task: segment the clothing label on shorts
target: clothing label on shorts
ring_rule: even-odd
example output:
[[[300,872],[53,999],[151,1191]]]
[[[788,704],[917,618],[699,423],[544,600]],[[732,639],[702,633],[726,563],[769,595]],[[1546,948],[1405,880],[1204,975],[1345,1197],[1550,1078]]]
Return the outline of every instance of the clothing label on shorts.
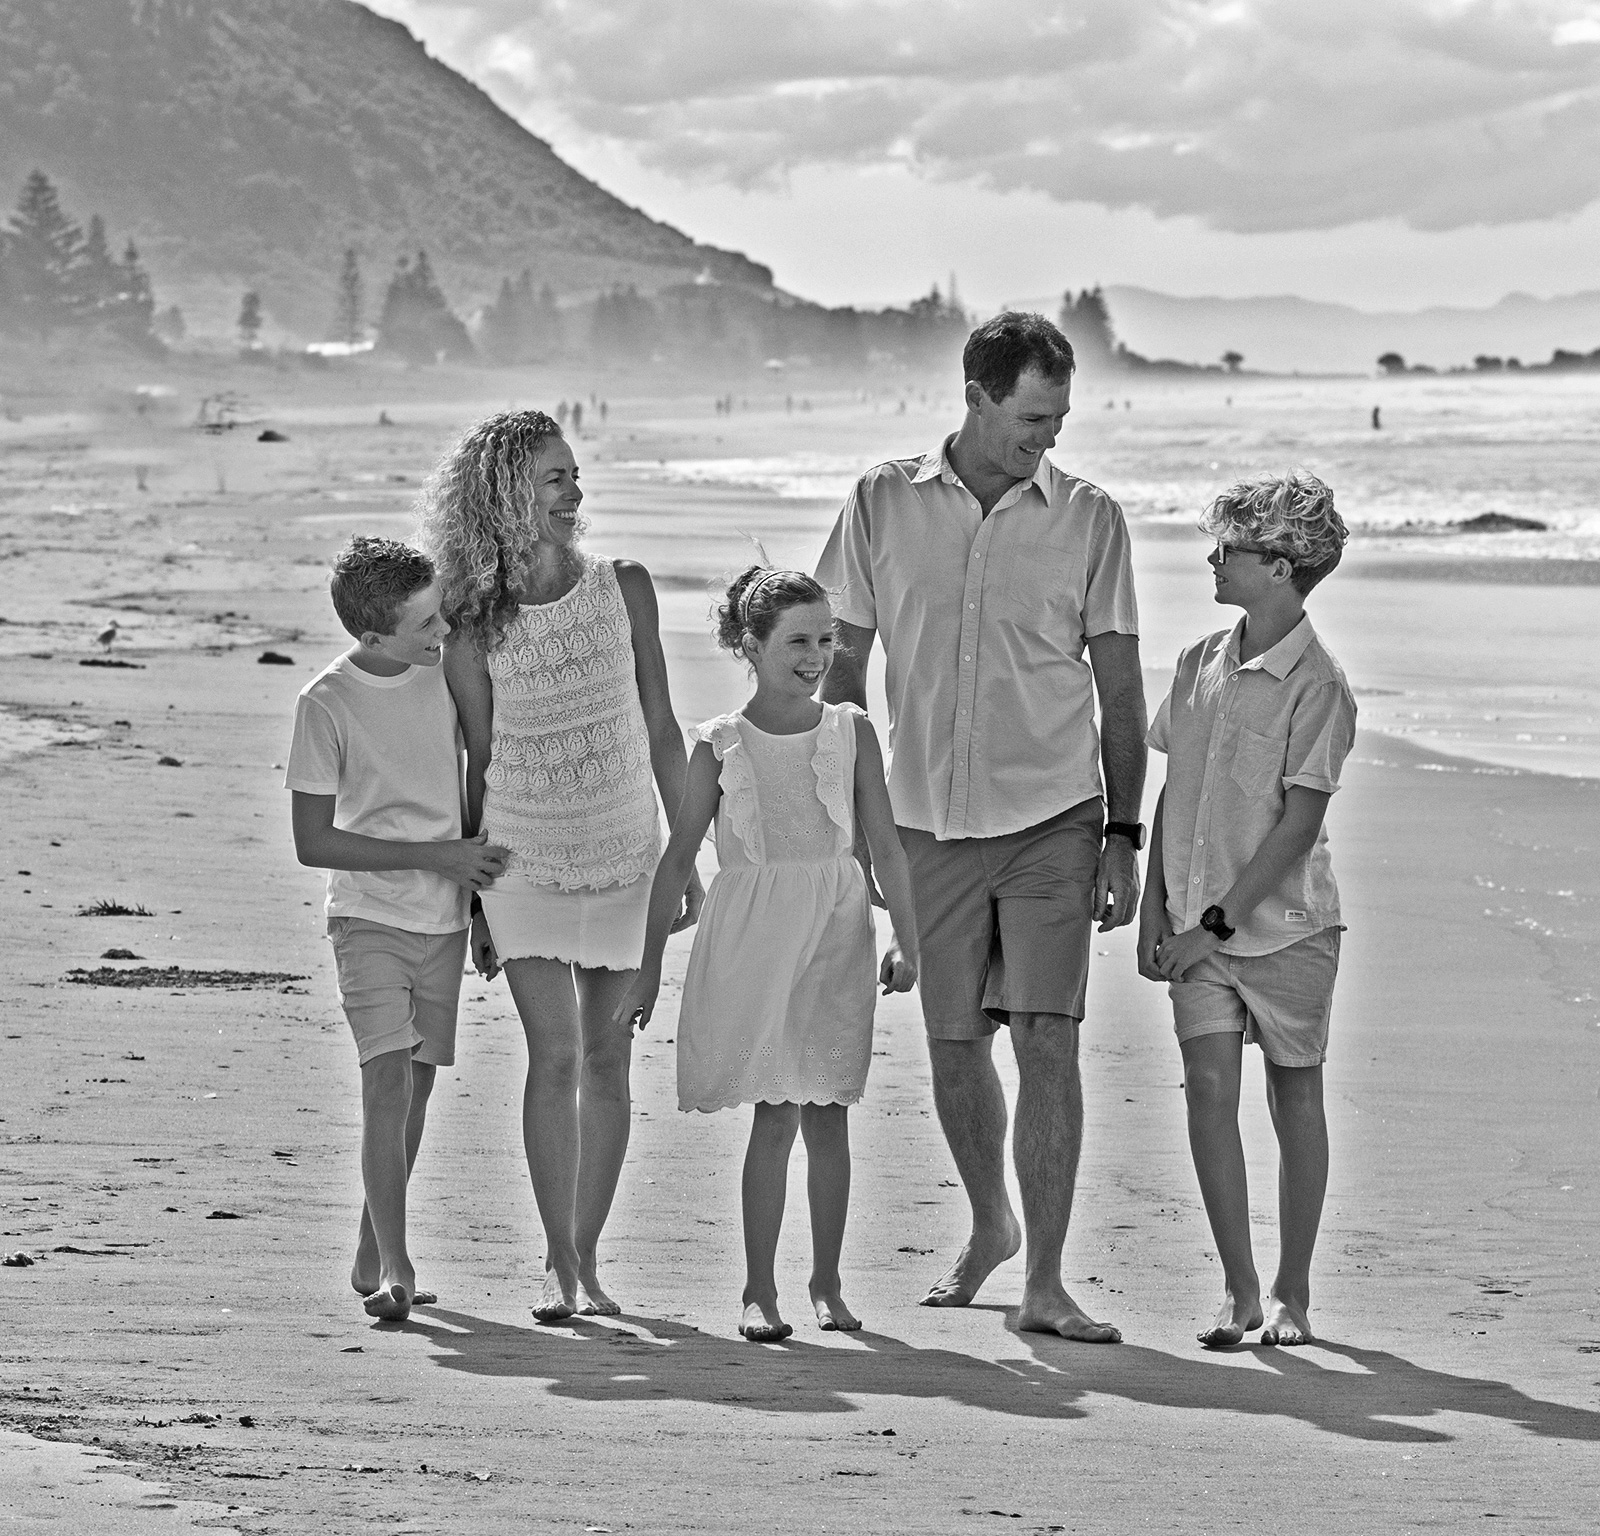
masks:
[[[1308,915],[1306,911],[1294,909],[1285,909],[1284,918],[1285,922],[1303,923],[1308,921]]]

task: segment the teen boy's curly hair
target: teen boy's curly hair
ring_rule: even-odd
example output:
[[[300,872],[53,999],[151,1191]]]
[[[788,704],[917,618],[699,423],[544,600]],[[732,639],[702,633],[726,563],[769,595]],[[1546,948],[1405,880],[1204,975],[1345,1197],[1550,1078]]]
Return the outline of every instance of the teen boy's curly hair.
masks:
[[[542,411],[526,410],[495,414],[473,428],[441,459],[426,487],[420,522],[422,537],[437,566],[442,590],[442,611],[451,624],[485,654],[497,648],[518,609],[521,576],[539,539],[528,515],[539,457],[549,443],[564,436],[558,423]]]
[[[425,555],[405,544],[389,539],[358,535],[335,557],[330,584],[331,601],[343,627],[356,639],[369,632],[391,636],[395,631],[401,607],[413,594],[427,587],[435,577],[434,565]]]
[[[1289,559],[1294,567],[1292,585],[1304,597],[1339,564],[1349,533],[1335,507],[1333,493],[1323,481],[1307,473],[1295,471],[1279,477],[1264,477],[1236,484],[1217,497],[1199,521],[1200,529],[1223,545],[1253,545]]]

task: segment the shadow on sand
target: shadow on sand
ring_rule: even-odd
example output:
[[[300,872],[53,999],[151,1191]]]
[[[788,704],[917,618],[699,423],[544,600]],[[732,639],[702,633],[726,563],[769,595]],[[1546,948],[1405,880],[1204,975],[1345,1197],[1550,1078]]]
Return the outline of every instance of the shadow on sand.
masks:
[[[1238,1368],[1221,1357],[1182,1357],[1135,1345],[1090,1346],[1015,1331],[1013,1311],[1006,1324],[1028,1354],[992,1362],[863,1330],[846,1347],[814,1345],[794,1337],[781,1346],[760,1347],[704,1333],[673,1321],[640,1316],[631,1320],[654,1337],[634,1333],[626,1316],[609,1326],[579,1318],[556,1328],[511,1325],[432,1307],[399,1326],[431,1340],[440,1367],[473,1375],[546,1381],[555,1396],[591,1401],[656,1402],[679,1400],[794,1413],[858,1412],[865,1397],[937,1399],[1024,1418],[1066,1421],[1090,1416],[1094,1394],[1164,1408],[1223,1411],[1296,1420],[1338,1435],[1373,1442],[1444,1443],[1455,1436],[1415,1422],[1443,1413],[1463,1413],[1520,1427],[1538,1436],[1600,1442],[1600,1412],[1533,1398],[1503,1382],[1429,1370],[1388,1352],[1319,1341],[1316,1350],[1346,1362],[1334,1369],[1299,1351],[1263,1347],[1250,1351],[1267,1370]]]

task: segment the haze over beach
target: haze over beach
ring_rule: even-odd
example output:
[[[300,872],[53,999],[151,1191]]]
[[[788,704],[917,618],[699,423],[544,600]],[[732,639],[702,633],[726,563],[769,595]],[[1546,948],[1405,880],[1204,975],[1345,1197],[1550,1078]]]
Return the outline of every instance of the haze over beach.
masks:
[[[0,200],[20,199],[0,255],[0,772],[9,836],[0,878],[4,1374],[0,1384],[0,1507],[17,1531],[812,1531],[1453,1530],[1491,1518],[1512,1529],[1587,1532],[1600,1485],[1597,1115],[1600,1111],[1600,227],[1600,9],[1579,3],[1226,7],[598,1],[582,8],[480,0],[0,0]],[[441,1072],[410,1203],[419,1279],[441,1297],[399,1325],[373,1323],[345,1282],[360,1199],[358,1082],[322,919],[322,876],[296,863],[282,781],[296,693],[349,643],[328,605],[327,563],[353,533],[411,536],[423,477],[467,426],[505,407],[565,408],[595,552],[639,559],[655,576],[675,712],[684,727],[739,706],[749,680],[709,638],[710,599],[753,552],[809,570],[849,487],[868,465],[930,450],[960,424],[960,346],[971,324],[1011,300],[1061,312],[1081,359],[1054,461],[1116,496],[1130,527],[1150,707],[1184,643],[1223,624],[1195,519],[1224,485],[1301,465],[1330,482],[1353,537],[1309,609],[1357,693],[1360,734],[1327,819],[1348,925],[1326,1078],[1333,1170],[1315,1272],[1315,1345],[1201,1352],[1220,1272],[1191,1162],[1168,998],[1136,974],[1132,928],[1097,937],[1083,1039],[1087,1137],[1064,1267],[1071,1289],[1128,1340],[1106,1351],[1017,1330],[1021,1261],[1003,1266],[969,1309],[915,1305],[965,1233],[966,1204],[935,1118],[917,997],[881,1000],[868,1093],[852,1118],[856,1178],[843,1267],[866,1330],[748,1345],[737,1322],[741,1116],[675,1113],[676,1012],[691,934],[671,941],[661,1004],[634,1048],[634,1137],[602,1255],[623,1316],[532,1324],[544,1260],[520,1142],[522,1034],[504,982],[465,978],[458,1066]],[[1242,1119],[1258,1232],[1271,1233],[1277,1157],[1254,1064]],[[810,1249],[796,1167],[779,1270],[800,1277]]]

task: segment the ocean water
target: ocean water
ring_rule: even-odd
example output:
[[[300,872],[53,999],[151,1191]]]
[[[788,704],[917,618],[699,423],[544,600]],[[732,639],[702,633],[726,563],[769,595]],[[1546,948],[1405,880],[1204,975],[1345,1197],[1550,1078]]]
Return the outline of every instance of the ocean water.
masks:
[[[1233,380],[1124,386],[1113,396],[1082,384],[1053,458],[1111,491],[1125,507],[1133,533],[1149,691],[1158,698],[1181,644],[1238,616],[1214,604],[1203,539],[1189,531],[1207,501],[1232,480],[1301,465],[1328,480],[1353,534],[1345,563],[1311,599],[1311,614],[1356,688],[1364,726],[1483,768],[1600,777],[1600,586],[1586,579],[1600,574],[1600,375],[1532,378],[1439,377],[1398,380]],[[705,633],[706,591],[752,557],[755,538],[774,560],[809,567],[856,475],[873,462],[924,451],[955,425],[949,416],[867,417],[859,406],[837,403],[808,423],[808,446],[795,452],[613,460],[590,471],[595,547],[642,557],[675,593],[663,598],[664,620],[691,649]],[[1450,526],[1490,510],[1540,520],[1544,532],[1460,533]]]

